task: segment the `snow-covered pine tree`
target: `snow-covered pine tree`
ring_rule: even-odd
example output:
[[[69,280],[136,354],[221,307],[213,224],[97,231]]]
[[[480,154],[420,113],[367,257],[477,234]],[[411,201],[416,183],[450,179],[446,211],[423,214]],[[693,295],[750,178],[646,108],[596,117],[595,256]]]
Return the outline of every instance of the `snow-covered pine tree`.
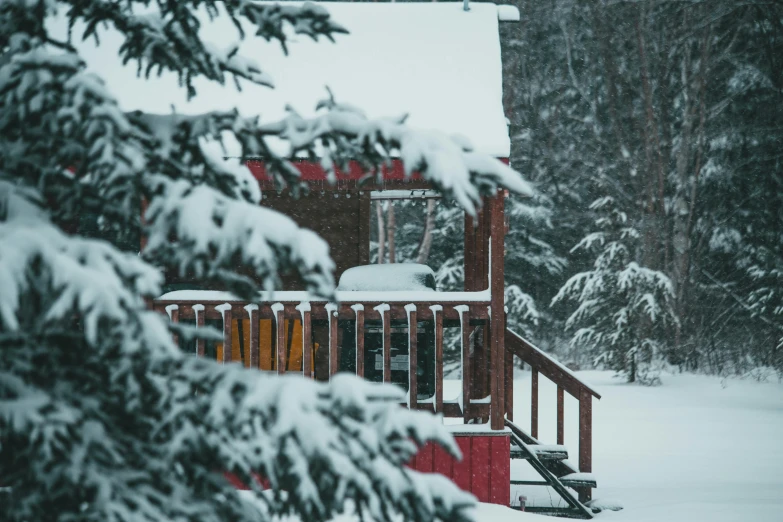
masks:
[[[280,183],[296,186],[298,176],[289,159],[299,152],[319,154],[327,169],[353,158],[377,167],[394,153],[473,213],[481,195],[502,186],[517,191],[530,191],[519,175],[493,159],[463,149],[446,136],[410,129],[397,120],[372,121],[329,97],[317,117],[307,120],[292,112],[284,121],[263,123],[233,111],[185,117],[124,114],[100,78],[86,70],[70,40],[115,31],[125,40],[118,59],[137,64],[143,76],[161,69],[178,73],[182,87],[192,94],[196,77],[218,82],[271,84],[258,65],[232,48],[220,51],[199,38],[197,8],[211,16],[228,16],[236,23],[237,37],[264,37],[284,44],[291,31],[317,39],[343,32],[323,8],[308,3],[283,6],[245,1],[11,0],[0,3],[0,334],[0,478],[3,520],[188,521],[266,520],[284,513],[319,522],[351,507],[372,520],[463,520],[473,499],[442,478],[419,474],[404,467],[419,445],[432,440],[457,454],[453,440],[435,419],[397,407],[399,391],[345,376],[323,384],[295,377],[263,377],[258,373],[181,354],[172,341],[170,325],[145,307],[145,300],[158,295],[167,269],[190,273],[250,299],[261,286],[273,286],[283,271],[298,271],[314,293],[329,296],[333,290],[332,265],[325,242],[285,217],[258,206],[258,186],[240,159],[225,159],[220,152],[220,139],[231,134],[242,147],[241,156],[261,159]],[[238,495],[220,472],[229,471],[254,488],[252,499]],[[49,31],[56,9],[74,31],[66,40],[55,37]],[[278,156],[266,144],[267,135],[289,142],[290,156]],[[143,232],[149,240],[142,258],[129,244]],[[271,493],[261,494],[254,472],[271,482]],[[175,333],[190,338],[195,333],[180,325]],[[143,199],[150,204],[142,224],[140,208]],[[250,24],[256,36],[239,29]]]
[[[596,221],[598,230],[587,235],[572,250],[582,250],[595,258],[592,269],[572,276],[562,287],[552,301],[552,305],[565,302],[574,302],[577,306],[566,322],[566,329],[574,331],[571,341],[573,347],[587,349],[596,362],[623,374],[631,382],[654,383],[658,380],[653,366],[663,355],[663,349],[677,320],[673,308],[673,290],[669,278],[664,274],[639,265],[634,259],[635,246],[639,238],[639,232],[628,223],[628,218],[611,197],[603,197],[592,203],[590,208],[598,214]]]

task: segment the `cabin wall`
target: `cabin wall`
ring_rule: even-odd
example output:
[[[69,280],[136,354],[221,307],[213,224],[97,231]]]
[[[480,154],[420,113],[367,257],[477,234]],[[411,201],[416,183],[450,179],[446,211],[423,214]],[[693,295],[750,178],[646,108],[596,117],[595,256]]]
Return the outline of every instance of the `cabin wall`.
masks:
[[[434,472],[440,473],[449,478],[460,488],[473,494],[481,502],[510,506],[510,435],[504,431],[497,433],[487,433],[453,434],[462,454],[462,460],[455,459],[441,448],[432,444],[428,444],[421,448],[410,464],[411,468],[428,473]]]
[[[282,213],[294,220],[299,226],[313,230],[329,244],[331,256],[336,265],[335,276],[336,282],[346,269],[356,266],[369,264],[370,220],[370,191],[321,191],[316,187],[312,187],[310,194],[297,198],[292,197],[288,192],[278,193],[265,190],[262,205]],[[290,278],[283,281],[283,290],[300,290],[304,287],[300,281]]]

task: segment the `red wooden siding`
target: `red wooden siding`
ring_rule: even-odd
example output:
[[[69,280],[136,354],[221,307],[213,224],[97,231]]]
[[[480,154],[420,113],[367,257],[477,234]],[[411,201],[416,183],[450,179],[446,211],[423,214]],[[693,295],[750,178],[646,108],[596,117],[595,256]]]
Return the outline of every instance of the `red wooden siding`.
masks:
[[[409,466],[418,471],[428,473],[436,472],[452,479],[458,487],[473,494],[481,502],[492,503],[506,506],[510,506],[510,439],[509,435],[458,434],[454,438],[463,455],[462,461],[457,461],[441,448],[432,444],[428,444],[421,448]],[[233,486],[242,490],[249,489],[234,475],[226,472],[226,477]],[[269,483],[261,477],[255,477],[263,489],[269,488]]]
[[[506,506],[510,505],[510,438],[506,435],[486,435],[480,434],[462,435],[456,434],[455,439],[464,457],[461,461],[455,460],[443,450],[433,445],[425,445],[419,452],[411,464],[412,468],[422,472],[438,472],[452,479],[458,487],[475,495],[480,502],[492,503]]]

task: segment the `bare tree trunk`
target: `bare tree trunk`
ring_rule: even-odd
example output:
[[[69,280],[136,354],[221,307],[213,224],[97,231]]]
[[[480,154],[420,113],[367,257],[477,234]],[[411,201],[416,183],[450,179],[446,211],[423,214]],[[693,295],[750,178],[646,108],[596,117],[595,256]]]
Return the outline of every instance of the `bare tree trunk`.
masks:
[[[384,214],[382,206],[382,202],[378,200],[376,203],[376,209],[378,232],[378,256],[377,263],[381,265],[384,261],[385,247],[385,237]]]
[[[416,262],[420,264],[426,264],[431,249],[433,237],[432,235],[435,225],[435,217],[434,213],[435,201],[434,199],[428,199],[426,207],[426,217],[424,230],[421,239]]]
[[[395,236],[396,228],[393,201],[389,201],[387,212],[387,235],[389,263],[396,263],[395,254]]]
[[[672,208],[673,230],[672,244],[673,250],[673,259],[671,272],[673,285],[677,296],[676,310],[681,323],[676,326],[675,335],[675,346],[679,347],[681,340],[681,326],[683,315],[682,304],[679,298],[687,273],[687,261],[689,245],[688,229],[689,209],[687,195],[688,181],[691,163],[691,142],[693,122],[693,111],[690,93],[691,87],[691,80],[690,73],[691,63],[690,52],[686,51],[681,61],[682,101],[682,133],[676,162],[677,186]],[[687,16],[688,10],[684,10],[683,25],[687,29]]]
[[[657,270],[660,266],[660,235],[662,224],[664,202],[661,197],[663,190],[664,177],[658,128],[655,114],[651,81],[649,73],[646,48],[642,24],[642,11],[640,7],[635,24],[645,111],[644,137],[646,156],[646,193],[647,198],[644,215],[644,264],[650,268]]]

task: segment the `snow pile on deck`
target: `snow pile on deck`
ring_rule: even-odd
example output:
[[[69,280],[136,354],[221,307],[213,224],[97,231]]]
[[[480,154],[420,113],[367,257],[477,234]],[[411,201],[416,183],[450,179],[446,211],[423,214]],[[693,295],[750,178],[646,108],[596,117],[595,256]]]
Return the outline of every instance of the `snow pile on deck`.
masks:
[[[199,77],[194,80],[197,95],[189,101],[174,72],[153,73],[149,79],[137,78],[135,61],[124,64],[117,58],[122,39],[116,30],[98,27],[101,46],[96,46],[93,39],[72,41],[90,70],[102,77],[123,111],[140,110],[149,113],[170,114],[173,106],[178,114],[188,115],[236,109],[244,116],[260,116],[265,123],[285,118],[287,104],[304,117],[314,116],[317,102],[326,98],[328,85],[338,100],[346,100],[374,119],[410,114],[407,123],[414,128],[435,130],[466,137],[478,152],[497,157],[509,157],[510,144],[502,100],[502,78],[497,6],[473,3],[466,13],[461,3],[378,3],[366,4],[331,2],[323,4],[335,21],[351,33],[337,36],[336,42],[314,42],[303,35],[287,34],[288,58],[278,44],[255,36],[255,31],[246,20],[241,21],[246,37],[240,43],[237,30],[226,16],[210,21],[203,6],[197,12],[201,22],[200,35],[216,49],[238,50],[237,55],[256,61],[265,83],[274,84],[274,89],[242,82],[241,92],[228,81],[226,87]],[[65,40],[68,26],[61,17],[48,27],[53,37]],[[84,28],[77,24],[72,34],[81,35]]]
[[[393,264],[379,264],[354,267],[345,271],[340,278],[338,286],[338,291],[400,291],[409,290],[420,291],[424,290],[434,291],[436,288],[434,272],[431,268],[425,265],[413,263],[395,263]]]

